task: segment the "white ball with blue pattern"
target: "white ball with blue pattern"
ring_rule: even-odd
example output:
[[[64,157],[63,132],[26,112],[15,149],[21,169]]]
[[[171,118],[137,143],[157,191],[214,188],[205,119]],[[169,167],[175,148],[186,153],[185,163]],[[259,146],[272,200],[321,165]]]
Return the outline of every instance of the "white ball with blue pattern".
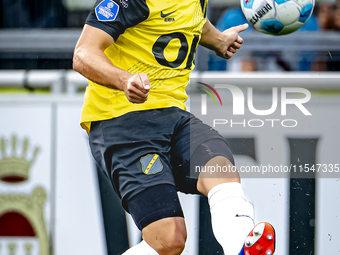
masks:
[[[258,31],[264,33],[274,35],[283,35],[291,33],[297,30],[305,24],[312,14],[315,3],[315,0],[241,0],[241,7],[244,14],[249,23]]]

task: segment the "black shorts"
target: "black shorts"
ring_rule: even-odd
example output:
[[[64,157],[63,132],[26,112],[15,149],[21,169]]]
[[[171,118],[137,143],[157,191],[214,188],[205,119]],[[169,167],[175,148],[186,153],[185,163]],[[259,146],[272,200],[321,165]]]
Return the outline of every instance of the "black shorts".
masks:
[[[131,112],[119,117],[104,121],[92,122],[90,134],[90,144],[92,153],[98,165],[111,180],[115,190],[122,200],[123,207],[127,210],[126,201],[146,189],[161,184],[167,184],[175,186],[177,190],[185,193],[198,194],[197,187],[198,173],[194,166],[203,166],[212,158],[220,155],[227,157],[233,164],[233,158],[226,141],[219,133],[189,113],[176,107]],[[214,146],[210,146],[208,153],[202,144],[214,138]]]

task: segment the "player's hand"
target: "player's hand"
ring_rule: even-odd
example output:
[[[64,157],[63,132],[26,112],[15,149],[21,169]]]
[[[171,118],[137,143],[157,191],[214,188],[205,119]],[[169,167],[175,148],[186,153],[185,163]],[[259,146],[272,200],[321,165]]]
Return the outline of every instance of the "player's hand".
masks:
[[[215,50],[216,55],[226,59],[230,59],[237,51],[237,50],[241,48],[241,44],[243,43],[243,39],[239,36],[239,33],[244,31],[248,28],[248,24],[245,24],[233,27],[232,27],[223,31],[222,34],[222,43],[218,49],[219,50]]]
[[[148,98],[148,96],[150,88],[150,82],[147,75],[143,73],[141,74],[136,74],[129,78],[126,86],[124,90],[126,96],[129,101],[133,103],[144,103]]]

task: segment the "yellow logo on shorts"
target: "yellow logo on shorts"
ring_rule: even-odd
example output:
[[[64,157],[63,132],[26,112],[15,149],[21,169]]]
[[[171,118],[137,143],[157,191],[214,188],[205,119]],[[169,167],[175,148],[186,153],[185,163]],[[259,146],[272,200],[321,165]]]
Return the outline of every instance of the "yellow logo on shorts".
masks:
[[[162,171],[163,167],[163,166],[160,160],[159,155],[155,154],[148,154],[148,155],[141,158],[140,160],[142,167],[142,171],[146,174],[155,174]]]

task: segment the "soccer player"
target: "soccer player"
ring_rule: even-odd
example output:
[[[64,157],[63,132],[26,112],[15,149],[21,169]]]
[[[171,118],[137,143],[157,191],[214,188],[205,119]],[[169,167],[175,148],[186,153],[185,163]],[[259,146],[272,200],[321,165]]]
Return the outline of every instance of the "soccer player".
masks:
[[[195,166],[234,166],[234,159],[224,138],[217,132],[186,111],[184,103],[187,98],[185,88],[189,79],[189,74],[194,67],[193,61],[198,43],[214,51],[217,55],[227,59],[233,56],[241,46],[243,39],[237,34],[247,29],[247,25],[240,25],[219,33],[206,18],[207,0],[174,0],[170,1],[152,0],[98,0],[89,15],[74,52],[74,69],[89,79],[89,84],[86,90],[80,125],[88,132],[92,154],[100,168],[111,179],[113,187],[121,199],[123,208],[131,214],[137,226],[142,232],[143,241],[125,252],[124,255],[170,255],[181,254],[184,248],[186,237],[186,232],[182,209],[177,195],[177,191],[208,196],[211,210],[213,233],[227,255],[248,254],[273,254],[275,237],[273,227],[267,223],[261,223],[254,228],[252,205],[246,201],[238,173],[231,172],[210,178],[192,170]]]

